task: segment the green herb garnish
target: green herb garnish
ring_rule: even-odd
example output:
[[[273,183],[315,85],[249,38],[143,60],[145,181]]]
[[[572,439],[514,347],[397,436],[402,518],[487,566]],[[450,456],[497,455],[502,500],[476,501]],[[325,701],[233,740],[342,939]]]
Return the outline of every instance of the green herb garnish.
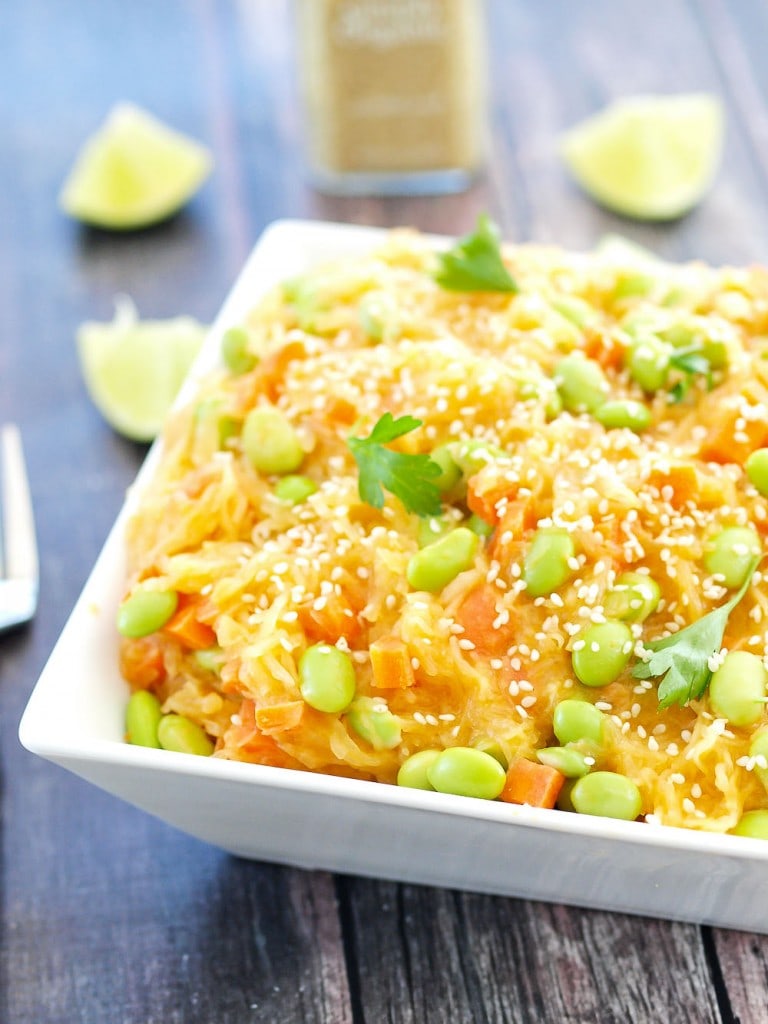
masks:
[[[712,389],[713,385],[712,367],[708,358],[702,354],[701,349],[695,346],[677,349],[668,362],[670,367],[682,372],[685,376],[669,391],[673,402],[678,403],[683,400],[688,393],[693,383],[694,376],[701,375],[705,377],[708,391]]]
[[[644,679],[663,677],[658,687],[659,710],[676,703],[683,706],[691,700],[700,698],[706,690],[712,674],[708,661],[721,649],[723,637],[729,615],[744,596],[749,587],[760,558],[755,558],[742,585],[729,601],[678,632],[666,637],[644,644],[646,650],[652,652],[649,660],[636,665],[631,673],[635,678]]]
[[[380,418],[367,438],[351,437],[346,441],[359,469],[359,493],[362,501],[380,510],[384,502],[383,488],[388,490],[400,500],[407,510],[421,516],[439,515],[441,509],[440,490],[432,480],[441,475],[442,468],[426,454],[408,454],[390,450],[383,446],[423,425],[421,421],[408,415],[395,419],[388,411]]]
[[[503,263],[500,244],[500,234],[497,227],[486,214],[481,214],[478,218],[474,232],[458,240],[454,247],[438,256],[439,265],[434,277],[438,284],[446,290],[470,292],[478,291],[514,293],[518,291],[518,286]]]

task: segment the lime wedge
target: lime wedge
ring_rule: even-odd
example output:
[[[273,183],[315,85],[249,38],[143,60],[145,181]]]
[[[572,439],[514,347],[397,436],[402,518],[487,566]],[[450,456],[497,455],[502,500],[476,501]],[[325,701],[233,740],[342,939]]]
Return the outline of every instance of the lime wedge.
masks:
[[[651,95],[619,99],[572,129],[562,139],[562,155],[573,176],[590,196],[608,208],[623,215],[643,220],[665,220],[677,218],[687,212],[701,200],[711,184],[718,166],[722,149],[723,115],[721,103],[715,96],[703,94]]]
[[[160,321],[139,321],[132,301],[124,296],[117,300],[115,319],[109,323],[86,322],[80,326],[77,335],[78,354],[87,389],[93,401],[108,423],[120,433],[136,441],[150,441],[159,433],[166,415],[205,336],[206,328],[192,318],[184,317]]]
[[[211,156],[205,147],[184,135],[169,128],[141,109],[129,104],[120,104],[112,110],[102,128],[85,143],[63,187],[59,200],[61,208],[72,217],[98,227],[119,230],[138,229],[167,218],[181,208],[198,189],[210,172]]]

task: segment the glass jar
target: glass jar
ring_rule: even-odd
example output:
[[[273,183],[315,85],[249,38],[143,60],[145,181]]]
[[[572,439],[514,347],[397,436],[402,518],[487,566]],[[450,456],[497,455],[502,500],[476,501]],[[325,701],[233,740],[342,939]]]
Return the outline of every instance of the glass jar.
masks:
[[[299,59],[304,99],[307,155],[313,182],[321,190],[337,194],[420,194],[457,191],[467,186],[482,162],[486,131],[486,65],[481,0],[298,0]]]

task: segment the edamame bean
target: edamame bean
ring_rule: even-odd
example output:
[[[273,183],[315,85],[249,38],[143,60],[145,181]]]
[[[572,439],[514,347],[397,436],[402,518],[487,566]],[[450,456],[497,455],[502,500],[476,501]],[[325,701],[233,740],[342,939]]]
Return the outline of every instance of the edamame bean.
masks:
[[[382,341],[388,328],[393,325],[396,315],[397,307],[394,299],[389,293],[382,291],[372,291],[365,294],[360,301],[358,309],[360,324],[367,335],[373,340],[378,342]]]
[[[604,737],[605,714],[588,701],[569,698],[558,703],[555,708],[553,716],[553,732],[562,745],[586,740],[598,745],[602,744]]]
[[[413,589],[434,592],[440,591],[459,574],[472,566],[479,544],[478,536],[466,527],[458,527],[412,556],[407,565],[406,576],[409,584]]]
[[[126,710],[126,732],[128,743],[153,748],[160,748],[160,743],[158,737],[158,726],[162,716],[160,701],[154,694],[147,690],[139,690],[132,693],[129,699]]]
[[[735,726],[745,726],[753,724],[761,718],[764,710],[768,675],[761,658],[757,655],[746,651],[732,651],[727,654],[721,666],[714,671],[711,677],[709,689],[710,704],[715,714],[726,719]]]
[[[499,762],[506,772],[508,766],[508,760],[499,742],[488,736],[482,736],[472,742],[472,747],[489,755]]]
[[[763,496],[768,496],[768,448],[761,448],[752,452],[746,461],[745,467],[748,478],[759,493]]]
[[[482,539],[488,539],[493,533],[495,527],[474,512],[467,521],[466,526],[475,533]]]
[[[725,528],[712,538],[707,552],[704,558],[704,563],[708,572],[721,578],[725,586],[731,589],[738,589],[745,582],[755,557],[762,553],[762,544],[759,536],[753,528],[733,526]]]
[[[606,616],[631,623],[641,623],[657,609],[661,596],[661,591],[657,582],[647,575],[636,572],[627,572],[617,578],[614,585],[603,600]]]
[[[631,630],[627,624],[618,620],[610,619],[603,623],[594,623],[585,628],[575,642],[572,652],[572,666],[577,677],[585,686],[596,687],[605,686],[616,680],[623,672],[630,659],[634,645]]]
[[[442,752],[437,749],[426,749],[413,754],[404,761],[400,767],[397,777],[397,785],[409,788],[413,788],[432,791],[434,788],[428,778],[428,771]]]
[[[647,406],[641,402],[627,399],[606,402],[595,411],[594,416],[607,429],[627,428],[635,432],[639,432],[646,429],[651,425],[652,419],[651,413]]]
[[[594,318],[595,312],[594,308],[585,301],[575,296],[562,296],[552,302],[553,308],[562,316],[579,328],[584,328],[590,319]]]
[[[563,404],[559,391],[553,386],[553,382],[545,379],[539,384],[528,381],[521,384],[518,394],[519,401],[527,401],[533,399],[540,401],[544,398],[544,411],[548,421],[554,419],[562,412]]]
[[[626,362],[631,377],[645,392],[652,393],[665,387],[669,374],[669,367],[672,350],[670,346],[651,334],[642,334],[630,347]]]
[[[432,478],[432,482],[437,486],[441,494],[448,493],[458,484],[462,477],[462,471],[451,455],[450,445],[442,445],[435,448],[430,454],[430,459],[440,467],[441,475]]]
[[[586,775],[578,780],[571,791],[570,798],[577,813],[600,816],[623,820],[634,820],[640,815],[642,808],[642,798],[639,788],[632,780],[615,772],[597,771]]]
[[[222,339],[222,358],[227,368],[235,375],[242,375],[252,370],[258,362],[257,356],[249,351],[249,336],[245,329],[238,327],[232,327],[225,332]]]
[[[756,760],[754,770],[764,787],[768,790],[768,729],[765,729],[755,735],[751,742],[749,750],[749,756]]]
[[[418,529],[418,544],[421,549],[435,542],[448,533],[454,528],[454,521],[440,516],[420,517]]]
[[[279,500],[284,501],[292,505],[300,504],[318,490],[317,484],[310,478],[304,475],[294,474],[289,474],[282,477],[276,482],[274,490],[275,495]]]
[[[376,750],[386,750],[396,748],[401,743],[401,727],[399,719],[390,711],[383,700],[366,697],[358,697],[350,706],[347,713],[347,721],[353,730]]]
[[[217,646],[196,650],[192,652],[192,656],[201,668],[218,674],[224,659],[224,654],[221,647]]]
[[[176,610],[178,602],[178,596],[175,590],[161,590],[137,589],[122,602],[117,611],[117,630],[123,637],[136,638],[146,636],[160,629],[172,616]]]
[[[468,478],[496,460],[505,457],[507,453],[492,443],[476,439],[453,442],[450,446],[450,451],[453,461],[459,466],[464,478]]]
[[[730,834],[751,838],[768,839],[768,810],[752,810],[743,814],[736,826],[732,829]]]
[[[528,594],[534,598],[550,594],[564,584],[574,574],[569,562],[575,555],[575,546],[571,534],[565,530],[556,528],[542,528],[537,530],[525,555],[522,575]]]
[[[565,747],[550,747],[537,750],[536,755],[539,762],[555,769],[567,778],[578,778],[587,774],[591,766],[586,762],[585,755],[578,750]]]
[[[619,301],[625,298],[644,295],[648,294],[655,284],[655,279],[649,275],[637,273],[620,277],[613,289],[613,296],[614,301]]]
[[[244,421],[242,433],[243,450],[255,469],[262,473],[283,475],[291,473],[300,466],[305,454],[293,427],[281,411],[273,407],[261,406],[250,411]]]
[[[504,787],[507,775],[497,760],[489,754],[471,747],[454,747],[442,751],[427,771],[427,777],[433,788],[439,792],[491,800],[496,799]]]
[[[556,807],[560,810],[575,813],[575,808],[572,801],[571,795],[574,787],[578,780],[577,778],[565,779],[561,788],[556,801]]]
[[[304,701],[317,710],[328,713],[337,713],[345,710],[354,699],[356,687],[356,678],[354,665],[350,656],[336,647],[325,643],[319,643],[307,648],[299,658],[299,688]]]
[[[162,748],[166,750],[203,756],[210,756],[214,749],[214,743],[201,726],[186,717],[176,714],[169,714],[163,716],[158,725],[158,739]]]
[[[565,409],[573,413],[594,412],[608,399],[609,385],[600,365],[579,353],[574,353],[560,360],[555,367],[554,380]]]

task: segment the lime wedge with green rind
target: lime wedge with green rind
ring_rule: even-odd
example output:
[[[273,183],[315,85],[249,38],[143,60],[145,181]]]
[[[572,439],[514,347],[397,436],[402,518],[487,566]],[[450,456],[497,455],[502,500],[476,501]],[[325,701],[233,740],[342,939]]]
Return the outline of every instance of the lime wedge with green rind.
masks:
[[[572,128],[563,138],[561,152],[567,167],[585,191],[602,205],[625,216],[643,220],[666,220],[678,218],[694,207],[710,188],[720,161],[723,137],[723,109],[718,97],[705,93],[636,96],[616,100],[598,113]]]
[[[114,321],[107,323],[85,322],[77,331],[77,345],[81,368],[89,395],[105,419],[116,431],[133,440],[144,442],[150,441],[157,435],[206,334],[207,328],[190,317],[140,321],[131,300],[124,296],[118,300]]]
[[[163,220],[175,213],[194,195],[211,171],[212,161],[208,148],[168,127],[142,109],[130,104],[120,104],[113,109],[101,129],[84,144],[60,194],[59,203],[64,212],[83,222],[106,229],[119,230],[139,229]]]

